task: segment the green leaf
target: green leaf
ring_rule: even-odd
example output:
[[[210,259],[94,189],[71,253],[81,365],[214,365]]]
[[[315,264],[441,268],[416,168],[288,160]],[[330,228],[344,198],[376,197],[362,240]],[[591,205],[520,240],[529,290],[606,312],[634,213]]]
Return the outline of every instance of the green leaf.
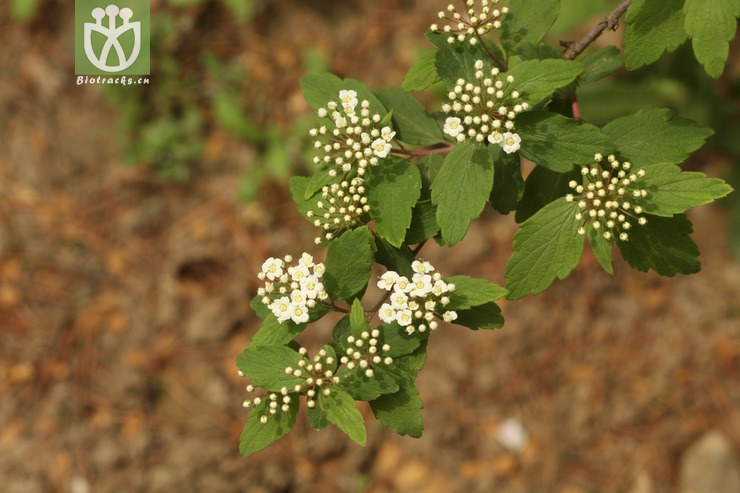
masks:
[[[412,218],[412,209],[421,195],[421,179],[419,171],[409,160],[395,156],[391,156],[384,160],[382,165],[372,166],[367,170],[366,179],[366,187],[368,203],[370,207],[370,216],[376,221],[377,233],[394,246],[399,247],[403,242]]]
[[[388,344],[390,347],[389,351],[384,352],[383,355],[395,358],[411,354],[419,348],[421,341],[418,334],[409,335],[400,325],[394,322],[390,324],[382,324],[377,328],[381,333],[381,338],[382,344]]]
[[[364,83],[354,79],[341,79],[335,75],[330,73],[322,74],[308,74],[301,77],[299,83],[304,93],[304,97],[314,110],[325,107],[329,101],[333,101],[338,102],[340,89],[355,90],[358,96],[358,100],[368,100],[370,112],[379,114],[383,116],[388,112],[379,99],[372,93]]]
[[[362,332],[369,331],[369,326],[365,318],[365,311],[359,299],[355,299],[352,304],[349,317],[351,333],[359,336]]]
[[[395,393],[400,389],[393,374],[388,369],[381,365],[373,365],[372,368],[374,373],[372,377],[368,377],[364,374],[366,370],[359,367],[343,370],[337,375],[340,379],[340,385],[353,399],[357,400],[370,401],[377,398],[382,395]]]
[[[520,229],[514,236],[513,253],[506,266],[505,273],[508,282],[506,287],[510,290],[509,299],[519,299],[528,294],[536,294],[547,288],[556,278],[565,279],[576,266],[582,254],[584,239],[578,232],[581,222],[575,218],[578,208],[577,202],[570,203],[562,199],[558,199],[543,208],[523,223]]]
[[[270,313],[265,319],[261,327],[253,337],[250,342],[250,347],[258,346],[281,345],[286,345],[301,333],[308,324],[296,324],[289,320],[282,323],[278,322],[276,316]]]
[[[513,0],[509,1],[510,12],[502,18],[501,41],[508,52],[515,46],[523,42],[537,43],[543,38],[558,17],[560,10],[560,0]]]
[[[571,119],[555,113],[533,111],[520,114],[516,122],[516,130],[521,137],[521,154],[537,164],[558,172],[569,172],[576,166],[591,163],[596,153],[608,154],[615,149],[613,141],[597,127]]]
[[[497,300],[506,296],[508,292],[505,288],[492,283],[487,280],[468,277],[468,276],[459,275],[445,279],[445,282],[454,284],[457,288],[449,294],[450,303],[445,308],[448,310],[462,310],[481,305]]]
[[[718,78],[722,75],[729,52],[729,44],[735,36],[737,28],[737,18],[740,14],[740,3],[736,0],[686,0],[683,8],[685,15],[684,26],[687,34],[691,37],[693,49],[698,61],[702,64],[709,75],[714,78]]]
[[[663,55],[664,51],[671,52],[680,46],[687,38],[683,25],[683,15],[682,8],[684,0],[633,0],[624,17],[625,22],[628,26],[625,31],[622,42],[625,53],[625,64],[628,70],[634,70],[644,65],[653,63]]]
[[[375,258],[376,262],[384,266],[389,270],[393,270],[410,279],[413,276],[414,272],[411,266],[414,260],[414,256],[409,247],[402,244],[400,248],[393,247],[386,241],[380,237],[376,237],[376,247]]]
[[[294,376],[285,372],[286,367],[297,368],[298,362],[304,358],[290,347],[279,345],[258,345],[246,348],[237,358],[236,362],[238,367],[252,382],[256,386],[261,387],[272,392],[279,392],[283,386],[291,388],[304,382],[305,378]]]
[[[420,243],[435,236],[439,232],[440,228],[437,223],[436,216],[437,209],[430,200],[421,200],[413,207],[411,221],[404,242],[411,245]]]
[[[501,328],[504,323],[504,319],[498,306],[494,303],[490,302],[464,310],[457,311],[458,318],[452,323],[467,327],[474,330],[481,329],[494,329]]]
[[[431,145],[445,141],[442,131],[436,121],[428,114],[423,106],[412,96],[399,88],[390,88],[375,91],[376,96],[380,99],[384,106],[393,112],[392,121],[393,129],[397,132],[396,139],[411,145]]]
[[[394,359],[393,366],[394,369],[401,372],[409,379],[413,381],[423,367],[426,360],[426,351],[428,338],[419,339],[419,347],[409,354],[405,356]],[[393,347],[391,347],[391,352],[393,351]],[[388,344],[392,344],[389,341]]]
[[[661,275],[668,276],[695,273],[700,271],[699,250],[689,235],[693,230],[690,222],[685,215],[681,214],[670,218],[655,216],[647,216],[648,221],[645,226],[640,226],[634,220],[629,219],[633,227],[629,230],[629,241],[621,241],[617,243],[624,259],[634,268],[646,273],[650,268]]]
[[[351,396],[345,391],[335,386],[331,386],[329,395],[325,395],[323,391],[319,393],[319,405],[325,413],[327,420],[338,427],[353,440],[359,444],[364,446],[366,441],[366,432],[363,418]]]
[[[260,296],[255,296],[250,302],[250,306],[257,315],[259,317],[263,319],[267,317],[272,313],[270,309],[263,303]]]
[[[466,141],[455,146],[447,156],[432,185],[432,201],[437,207],[436,219],[440,227],[443,239],[450,247],[463,239],[471,221],[480,215],[489,197],[493,184],[494,175],[493,164],[491,156],[482,144]]]
[[[528,60],[510,68],[508,75],[514,76],[514,82],[510,87],[520,92],[522,100],[534,106],[557,90],[566,86],[573,82],[585,70],[580,62],[557,59],[547,59],[545,60]],[[525,113],[517,117],[517,125],[519,120]]]
[[[521,161],[520,157],[517,153],[507,154],[503,152],[500,146],[496,145],[489,145],[488,148],[494,162],[494,184],[490,199],[492,205],[500,214],[504,215],[508,214],[516,208],[524,193],[525,187],[525,183],[521,171]]]
[[[265,448],[275,441],[287,434],[293,427],[296,421],[299,405],[298,397],[294,397],[289,404],[289,410],[285,412],[279,412],[273,416],[268,413],[269,400],[266,399],[252,410],[249,414],[244,427],[241,433],[239,442],[240,452],[244,457],[249,456]],[[269,417],[267,423],[260,423],[260,417],[266,414]]]
[[[431,190],[432,184],[444,162],[445,156],[438,154],[432,154],[419,160],[417,166],[420,172],[422,181],[422,190],[421,199],[431,199]]]
[[[313,408],[307,408],[306,413],[309,420],[312,429],[317,430],[322,430],[328,426],[329,422],[324,411],[316,404]]]
[[[418,92],[426,89],[435,83],[440,80],[435,66],[436,51],[429,51],[420,56],[419,60],[410,68],[404,79],[401,87],[406,91]]]
[[[547,43],[540,43],[522,42],[510,51],[510,57],[509,62],[510,66],[514,66],[526,60],[561,59],[561,53]]]
[[[371,269],[373,262],[373,239],[372,234],[368,228],[363,226],[354,230],[346,232],[329,245],[326,261],[326,271],[323,278],[326,291],[333,300],[343,300],[351,298],[365,288],[371,275]]]
[[[525,183],[525,190],[516,212],[516,221],[520,223],[525,221],[546,205],[558,198],[566,195],[569,190],[568,184],[570,180],[578,179],[580,175],[579,171],[574,170],[568,173],[558,173],[543,167],[537,166],[529,175]]]
[[[404,380],[396,393],[381,396],[369,403],[375,418],[386,426],[392,428],[398,435],[407,435],[417,438],[421,437],[423,430],[423,421],[421,413],[423,403],[412,380]]]
[[[669,162],[675,164],[681,163],[694,151],[703,145],[706,139],[714,133],[711,129],[700,127],[695,123],[687,119],[673,118],[670,109],[656,108],[641,111],[612,121],[604,127],[603,131],[613,139],[622,155],[627,158],[638,167],[642,167],[655,163]]]
[[[595,257],[604,270],[610,274],[613,274],[612,257],[613,242],[605,239],[601,233],[592,228],[588,228],[588,237],[590,246]]]
[[[473,46],[468,43],[457,43],[449,44],[446,40],[447,36],[437,33],[430,33],[426,36],[438,47],[435,57],[435,66],[439,76],[449,90],[454,89],[455,84],[458,79],[462,78],[469,81],[475,81],[475,74],[476,70],[474,66],[477,60],[488,60],[489,56],[485,53],[481,47],[477,45]]]
[[[583,61],[584,67],[584,71],[579,79],[584,82],[592,82],[597,81],[614,73],[621,67],[623,63],[622,56],[618,48],[610,45],[597,50],[586,57]]]
[[[669,163],[664,163],[650,166],[645,175],[638,183],[640,187],[646,189],[648,194],[643,203],[645,212],[656,215],[670,217],[676,214],[684,212],[693,207],[709,203],[729,194],[733,189],[721,179],[713,178],[708,178],[705,174],[697,172],[682,172],[679,167]]]

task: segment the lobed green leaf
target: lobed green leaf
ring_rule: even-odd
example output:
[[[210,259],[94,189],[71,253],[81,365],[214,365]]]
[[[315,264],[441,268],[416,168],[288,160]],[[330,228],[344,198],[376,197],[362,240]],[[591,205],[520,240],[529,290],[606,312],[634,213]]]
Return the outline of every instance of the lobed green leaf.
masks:
[[[301,377],[296,377],[291,374],[285,374],[286,367],[297,368],[298,362],[304,358],[296,351],[284,345],[257,345],[246,348],[236,359],[237,366],[254,385],[261,387],[272,392],[278,392],[284,387],[291,388],[298,384],[303,383],[305,379]]]
[[[245,456],[249,456],[265,448],[275,441],[287,434],[294,426],[298,414],[299,402],[297,398],[293,398],[289,404],[289,410],[285,412],[281,412],[270,416],[268,412],[269,401],[266,399],[252,410],[249,414],[240,436],[239,445],[241,455]],[[260,423],[260,417],[265,414],[269,415],[269,420],[265,423]]]
[[[324,412],[328,421],[334,424],[339,428],[353,440],[359,444],[364,446],[366,441],[366,431],[363,418],[351,396],[344,390],[335,386],[331,386],[329,395],[325,395],[323,391],[319,393],[318,404]]]
[[[733,189],[721,179],[713,178],[708,178],[705,174],[697,172],[682,172],[679,167],[669,163],[655,164],[649,167],[644,177],[640,179],[640,186],[647,190],[648,194],[644,201],[644,208],[646,212],[654,215],[670,217],[676,214],[684,212],[693,207],[709,203],[729,194]]]
[[[691,37],[693,50],[697,59],[712,78],[718,78],[722,75],[729,52],[729,44],[735,36],[737,29],[737,19],[740,15],[740,2],[736,0],[686,0],[683,7],[684,15],[684,27],[687,34]]]
[[[521,95],[522,100],[528,103],[533,107],[557,90],[567,86],[583,73],[584,67],[580,62],[557,59],[548,59],[544,60],[528,60],[511,67],[507,74],[514,77],[514,82],[510,87],[517,90]],[[524,113],[517,118],[518,122]]]
[[[510,51],[516,46],[524,42],[537,43],[545,36],[558,17],[560,10],[560,0],[513,0],[509,1],[510,11],[502,20],[501,35],[501,41],[506,50]]]
[[[633,70],[656,61],[666,52],[671,52],[680,46],[687,38],[683,25],[684,21],[682,9],[684,0],[633,0],[624,16],[625,23],[628,25],[624,33],[622,42],[624,49],[625,65],[628,70]]]
[[[508,291],[504,288],[484,279],[472,278],[468,276],[459,275],[445,279],[445,282],[454,284],[457,288],[448,295],[450,302],[445,308],[449,310],[463,310],[495,301],[504,297],[508,294]]]
[[[370,277],[373,260],[373,236],[369,229],[363,226],[345,233],[331,242],[328,249],[326,261],[326,270],[323,278],[326,291],[333,300],[346,300],[364,290]]]
[[[383,424],[391,428],[399,435],[407,435],[417,438],[421,437],[423,430],[423,420],[421,412],[423,403],[412,380],[408,379],[401,382],[399,390],[393,394],[383,395],[369,403],[375,417]]]

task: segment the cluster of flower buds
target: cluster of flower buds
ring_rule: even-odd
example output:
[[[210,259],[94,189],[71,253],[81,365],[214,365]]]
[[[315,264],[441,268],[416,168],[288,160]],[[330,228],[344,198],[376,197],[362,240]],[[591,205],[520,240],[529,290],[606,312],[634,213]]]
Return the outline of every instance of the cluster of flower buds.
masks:
[[[520,101],[520,93],[509,86],[514,82],[513,76],[500,73],[497,68],[485,69],[483,60],[476,60],[475,65],[475,82],[458,79],[454,88],[448,95],[450,103],[442,105],[442,111],[450,116],[446,118],[443,130],[446,134],[460,142],[470,138],[482,142],[487,138],[490,143],[499,144],[506,153],[516,152],[520,147],[521,137],[514,132],[514,120],[518,114],[529,109],[528,103]]]
[[[390,345],[384,344],[378,348],[380,332],[377,328],[371,331],[363,331],[359,337],[348,336],[346,340],[348,347],[346,350],[346,355],[341,357],[340,362],[350,369],[358,367],[364,370],[365,376],[371,378],[374,374],[372,365],[382,364],[389,365],[393,363],[393,359],[389,356],[384,356],[381,354],[390,351]]]
[[[315,244],[321,244],[324,240],[330,241],[342,231],[350,228],[359,223],[363,215],[370,211],[365,194],[364,180],[360,177],[355,177],[350,180],[343,180],[342,182],[324,186],[318,199],[315,203],[315,207],[307,212],[307,217],[312,220],[315,226],[321,229],[321,234],[315,238]]]
[[[634,222],[640,225],[645,225],[647,221],[643,214],[642,200],[647,196],[647,191],[638,186],[639,179],[645,176],[645,170],[633,171],[630,162],[620,163],[614,155],[609,155],[606,164],[602,165],[603,158],[602,154],[595,154],[595,165],[581,167],[581,172],[584,178],[581,184],[573,179],[568,185],[576,193],[566,195],[566,201],[578,203],[579,208],[575,218],[584,221],[583,225],[579,228],[578,233],[584,235],[590,230],[600,233],[605,239],[627,241],[629,237],[628,232]]]
[[[329,173],[333,178],[340,172],[346,174],[355,169],[360,176],[364,175],[366,167],[370,165],[377,165],[380,159],[387,157],[391,151],[395,133],[388,125],[380,128],[381,116],[370,112],[370,103],[366,100],[359,101],[355,90],[340,90],[339,95],[339,102],[331,101],[324,107],[318,109],[317,115],[327,123],[310,130],[310,135],[316,138],[314,146],[321,154],[314,157],[314,164],[326,163],[332,166]]]
[[[442,32],[448,35],[447,41],[451,43],[468,41],[471,45],[477,45],[479,38],[492,30],[501,28],[501,18],[510,11],[508,7],[494,8],[500,0],[481,0],[480,13],[476,9],[476,0],[466,0],[466,11],[463,15],[457,11],[453,4],[449,4],[445,10],[438,12],[438,19],[448,22],[442,27],[435,23],[430,26],[431,32]]]
[[[262,301],[274,314],[280,323],[290,320],[296,323],[304,323],[309,321],[309,310],[315,306],[318,300],[325,300],[328,296],[321,281],[325,269],[323,263],[314,263],[313,258],[310,254],[304,252],[296,265],[291,265],[293,258],[288,254],[282,259],[269,257],[263,264],[261,272],[257,275],[259,279],[266,281],[264,286],[258,289],[258,296],[262,296]]]
[[[379,314],[380,319],[387,324],[395,322],[404,327],[407,333],[411,334],[417,331],[424,332],[428,329],[433,330],[437,328],[438,324],[434,317],[442,318],[446,322],[451,322],[457,318],[457,312],[443,309],[450,301],[446,294],[455,290],[454,284],[444,282],[439,273],[431,274],[435,269],[430,263],[422,260],[417,260],[411,265],[415,273],[410,280],[394,271],[388,271],[379,278],[378,287],[391,292],[389,299],[390,303],[385,303],[380,307]]]
[[[300,348],[299,353],[301,357],[297,362],[295,367],[285,367],[285,373],[303,381],[295,384],[292,388],[282,387],[279,392],[269,392],[254,398],[243,401],[243,408],[256,407],[265,401],[269,401],[266,411],[260,418],[261,423],[266,423],[271,415],[275,415],[279,412],[288,412],[291,401],[301,395],[306,395],[308,408],[313,408],[316,404],[317,393],[322,392],[326,395],[331,394],[330,385],[339,383],[340,379],[335,374],[333,369],[337,366],[334,356],[324,349],[320,350],[313,358],[309,360],[306,348]],[[255,387],[251,384],[246,387],[247,392],[255,392]],[[240,377],[245,375],[239,371]]]

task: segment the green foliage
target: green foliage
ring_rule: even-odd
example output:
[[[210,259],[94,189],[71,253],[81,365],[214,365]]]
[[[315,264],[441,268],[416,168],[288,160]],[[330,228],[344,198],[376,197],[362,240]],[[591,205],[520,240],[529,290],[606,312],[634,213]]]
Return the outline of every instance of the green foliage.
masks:
[[[419,199],[421,191],[421,178],[418,169],[407,160],[399,157],[391,157],[383,165],[371,167],[367,174],[367,196],[370,207],[370,216],[375,220],[378,234],[395,247],[399,247],[403,242],[412,219],[412,209]]]
[[[254,384],[273,392],[278,392],[283,387],[292,387],[303,382],[301,378],[285,372],[286,367],[295,367],[301,358],[297,352],[289,347],[280,345],[251,345],[237,357],[237,366]]]
[[[432,203],[437,206],[436,218],[441,230],[442,237],[446,244],[452,246],[461,240],[467,232],[469,223],[480,215],[489,197],[493,184],[494,172],[492,158],[483,145],[465,142],[456,146],[447,156],[432,185]]]
[[[517,120],[517,129],[522,138],[521,154],[544,167],[557,172],[567,172],[573,169],[574,165],[590,163],[597,152],[610,152],[615,149],[611,139],[595,126],[588,124],[553,113],[532,111],[522,114]]]
[[[511,11],[504,20],[502,27],[502,44],[508,51],[524,42],[536,43],[542,39],[556,20],[560,12],[560,0],[511,0],[509,3]]]
[[[695,172],[682,172],[679,167],[671,163],[651,165],[641,182],[641,186],[649,192],[645,204],[646,212],[656,215],[670,217],[676,214],[682,213],[693,207],[709,203],[727,195],[732,191],[732,187],[720,179],[706,177],[703,173]]]
[[[266,399],[251,412],[248,416],[240,437],[239,444],[240,453],[244,456],[249,456],[265,448],[275,441],[287,434],[293,427],[297,418],[299,405],[297,400],[290,401],[290,411],[278,414],[272,419],[264,423],[260,423],[260,416],[266,413],[269,403]]]
[[[469,308],[469,309],[458,311],[458,318],[454,321],[455,324],[464,326],[474,330],[481,329],[494,329],[501,328],[504,324],[504,319],[497,304],[491,302]]]
[[[326,263],[325,284],[327,292],[334,300],[346,300],[364,290],[370,277],[373,260],[373,241],[372,234],[365,226],[344,234],[330,244],[328,249]]]
[[[350,78],[342,79],[331,73],[324,73],[320,74],[308,74],[300,78],[300,86],[303,91],[305,99],[311,106],[315,110],[326,106],[329,101],[337,101],[340,90],[347,89],[355,90],[360,100],[367,100],[370,104],[370,111],[382,115],[386,115],[387,111],[383,104],[364,83]]]
[[[490,201],[494,209],[500,213],[505,215],[516,209],[524,194],[525,184],[521,170],[521,161],[518,154],[507,154],[502,151],[500,147],[491,145],[488,149],[492,156],[494,164],[494,180],[493,189],[491,194]]]
[[[391,88],[375,91],[375,94],[387,109],[393,111],[392,125],[396,132],[400,141],[412,145],[432,145],[441,142],[444,138],[437,122],[429,116],[422,105],[410,95],[399,88]]]
[[[484,279],[477,279],[461,275],[448,278],[447,282],[456,285],[456,290],[449,294],[450,301],[448,308],[454,310],[462,310],[492,302],[504,297],[507,293],[506,289],[490,282]]]
[[[577,232],[581,222],[574,217],[578,209],[577,204],[558,199],[550,203],[524,222],[514,238],[513,254],[507,264],[505,272],[510,299],[519,299],[528,294],[537,294],[547,288],[556,278],[565,279],[576,266],[581,256],[583,247],[583,239]]]
[[[558,198],[564,196],[569,190],[568,185],[569,181],[575,179],[580,176],[578,172],[574,170],[568,173],[560,173],[552,171],[544,167],[536,167],[529,175],[525,183],[525,190],[519,206],[516,211],[516,221],[520,223],[525,221],[546,205]]]
[[[320,393],[318,402],[328,421],[334,424],[350,437],[354,441],[363,446],[366,441],[366,431],[363,418],[356,406],[355,402],[347,392],[337,387],[332,387],[328,396],[323,392]]]
[[[423,420],[421,412],[423,404],[418,392],[412,380],[406,379],[399,383],[399,390],[392,394],[384,395],[370,402],[370,406],[376,419],[386,426],[391,428],[399,435],[408,435],[415,438],[421,437],[423,430]]]
[[[345,369],[338,374],[341,380],[340,386],[354,399],[366,401],[370,401],[376,399],[382,395],[392,394],[398,391],[399,387],[393,375],[389,370],[382,366],[378,366],[373,369],[373,374],[370,378],[365,374],[365,370],[359,367],[355,367],[352,369]]]
[[[603,131],[613,139],[621,155],[631,160],[632,164],[642,167],[655,163],[666,162],[676,164],[683,162],[692,152],[701,147],[706,139],[713,134],[712,130],[700,127],[686,119],[673,118],[670,110],[656,108],[642,111],[622,118],[615,119],[604,127]]]
[[[698,248],[689,235],[693,230],[692,225],[685,215],[681,214],[670,218],[650,216],[646,226],[634,228],[630,234],[630,240],[626,242],[619,242],[618,245],[624,259],[634,268],[645,273],[650,269],[664,276],[674,276],[678,274],[689,274],[700,271],[699,252]]]
[[[686,0],[683,8],[685,16],[684,26],[686,32],[692,41],[692,46],[697,59],[711,77],[718,78],[723,73],[729,50],[729,42],[734,38],[737,28],[737,17],[740,17],[740,2],[736,0]]]
[[[524,61],[512,67],[508,72],[514,79],[517,89],[525,100],[533,107],[556,91],[569,85],[585,70],[580,62],[557,59],[547,59],[545,60],[530,60]]]
[[[252,338],[250,345],[252,347],[263,345],[267,346],[274,345],[284,345],[295,339],[305,328],[307,324],[296,324],[290,320],[282,323],[278,322],[276,316],[268,311],[269,315],[262,315],[265,317],[262,325]]]
[[[622,66],[623,62],[622,56],[616,46],[606,46],[592,53],[583,59],[584,70],[579,79],[583,82],[593,82],[604,78],[614,73]]]
[[[426,89],[435,83],[440,80],[436,70],[435,62],[436,58],[436,51],[429,51],[420,56],[418,61],[411,67],[405,77],[401,87],[404,91],[418,92]]]
[[[628,70],[633,70],[656,61],[662,56],[665,51],[672,52],[687,39],[683,26],[684,21],[682,9],[684,0],[665,0],[661,1],[643,0],[633,0],[624,17],[625,22],[628,26],[624,33],[623,44],[625,52],[625,64]]]

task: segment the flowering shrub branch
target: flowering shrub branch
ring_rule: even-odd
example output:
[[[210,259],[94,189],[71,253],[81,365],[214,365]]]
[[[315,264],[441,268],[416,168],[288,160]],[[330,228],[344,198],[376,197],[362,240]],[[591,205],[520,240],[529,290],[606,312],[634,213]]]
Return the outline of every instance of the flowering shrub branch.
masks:
[[[373,91],[359,81],[322,73],[301,78],[303,92],[318,120],[310,133],[314,151],[312,176],[291,178],[289,189],[299,211],[317,230],[315,244],[327,248],[323,262],[308,253],[267,258],[257,276],[262,282],[251,305],[264,322],[237,360],[240,375],[249,380],[244,408],[251,408],[240,441],[241,454],[252,455],[287,433],[294,425],[303,401],[311,427],[321,429],[332,423],[361,445],[366,441],[364,418],[355,401],[367,401],[376,419],[401,435],[420,436],[423,429],[422,402],[414,382],[425,361],[427,343],[436,330],[501,328],[505,322],[495,301],[505,297],[512,300],[540,292],[571,273],[580,260],[586,240],[603,269],[611,274],[614,247],[631,267],[668,276],[698,272],[700,264],[685,211],[727,195],[732,190],[724,181],[681,170],[679,165],[713,133],[662,109],[649,109],[615,119],[601,128],[580,120],[576,88],[613,74],[622,64],[622,56],[614,46],[576,61],[589,44],[624,15],[628,25],[643,32],[656,22],[655,2],[624,2],[582,40],[569,44],[564,54],[540,42],[557,16],[559,1],[547,0],[550,11],[540,12],[539,0],[513,0],[505,7],[497,0],[466,0],[463,12],[450,5],[440,12],[427,37],[436,50],[410,68],[402,87]],[[482,279],[442,273],[418,255],[429,240],[453,248],[488,205],[503,215],[513,212],[521,226],[514,238],[503,287]],[[310,354],[296,340],[312,324],[332,312],[342,314],[328,343]],[[410,94],[434,86],[444,87],[446,98],[439,113],[431,114]],[[655,61],[652,48],[624,35],[627,66]],[[686,0],[686,24],[695,40],[710,36],[694,26],[694,0]],[[367,291],[371,284],[381,291],[380,299],[365,310]],[[521,157],[537,164],[526,178],[522,175]],[[709,63],[706,52],[699,49],[696,57]],[[499,45],[488,36],[500,32]],[[383,269],[374,278],[375,265]]]

